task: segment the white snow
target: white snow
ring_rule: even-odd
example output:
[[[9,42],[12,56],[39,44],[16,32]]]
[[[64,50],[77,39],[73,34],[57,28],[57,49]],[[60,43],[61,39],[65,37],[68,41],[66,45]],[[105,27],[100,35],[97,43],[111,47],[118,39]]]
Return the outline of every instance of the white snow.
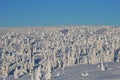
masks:
[[[120,72],[120,41],[120,27],[102,26],[80,26],[74,27],[42,27],[20,28],[1,28],[0,31],[0,80],[4,79],[5,80],[15,80],[13,79],[22,80],[51,80],[49,79],[56,80],[111,80],[120,80],[120,76],[119,78]]]

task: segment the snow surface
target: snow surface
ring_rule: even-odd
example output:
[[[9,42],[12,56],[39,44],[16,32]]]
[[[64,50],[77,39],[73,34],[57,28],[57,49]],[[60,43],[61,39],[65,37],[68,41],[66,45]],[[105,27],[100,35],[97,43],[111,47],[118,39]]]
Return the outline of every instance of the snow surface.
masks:
[[[93,65],[91,64],[86,64],[76,65],[71,67],[67,67],[65,70],[65,72],[64,76],[56,77],[58,78],[54,78],[51,80],[120,80],[120,69],[118,69],[118,66],[120,66],[120,63],[111,62],[109,63],[105,63],[105,65],[108,65],[112,70],[107,69],[106,71],[101,71],[101,70],[97,68],[98,64]],[[88,76],[82,76],[82,73],[84,73],[87,72],[88,74]]]

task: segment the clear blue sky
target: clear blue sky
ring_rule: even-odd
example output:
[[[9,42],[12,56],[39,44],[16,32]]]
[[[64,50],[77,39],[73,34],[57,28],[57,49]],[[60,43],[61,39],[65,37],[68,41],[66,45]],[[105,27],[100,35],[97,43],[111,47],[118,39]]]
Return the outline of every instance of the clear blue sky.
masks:
[[[62,25],[105,25],[120,26],[120,0],[0,0],[0,26],[2,27],[7,26],[5,27],[14,26],[28,26],[26,25],[33,26],[43,26]]]

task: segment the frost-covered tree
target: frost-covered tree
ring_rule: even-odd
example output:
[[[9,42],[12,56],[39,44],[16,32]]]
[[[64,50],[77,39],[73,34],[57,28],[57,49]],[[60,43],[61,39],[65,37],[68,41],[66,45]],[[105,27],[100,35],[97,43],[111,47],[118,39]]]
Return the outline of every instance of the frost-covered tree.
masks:
[[[104,71],[105,71],[105,67],[103,63],[103,59],[101,59],[101,70]]]
[[[35,76],[35,80],[41,80],[41,67],[40,66],[36,69]]]
[[[14,78],[17,79],[18,79],[18,68],[16,66],[14,73]]]
[[[48,59],[46,68],[46,72],[45,79],[47,80],[51,79],[52,75],[51,68],[51,63],[50,59]]]

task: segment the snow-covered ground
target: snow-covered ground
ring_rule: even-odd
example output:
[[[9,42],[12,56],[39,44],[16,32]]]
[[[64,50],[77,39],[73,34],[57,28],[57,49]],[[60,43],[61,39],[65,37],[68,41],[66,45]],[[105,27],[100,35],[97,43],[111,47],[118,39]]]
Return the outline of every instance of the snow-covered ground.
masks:
[[[77,65],[65,68],[65,72],[64,76],[60,76],[52,79],[53,80],[120,80],[120,68],[119,70],[120,63],[111,62],[109,63],[105,63],[105,65],[108,65],[108,69],[107,67],[106,71],[101,71],[98,67],[97,69],[98,64],[93,65],[91,64],[85,64]],[[83,74],[85,74],[87,73],[89,74],[84,76]]]

